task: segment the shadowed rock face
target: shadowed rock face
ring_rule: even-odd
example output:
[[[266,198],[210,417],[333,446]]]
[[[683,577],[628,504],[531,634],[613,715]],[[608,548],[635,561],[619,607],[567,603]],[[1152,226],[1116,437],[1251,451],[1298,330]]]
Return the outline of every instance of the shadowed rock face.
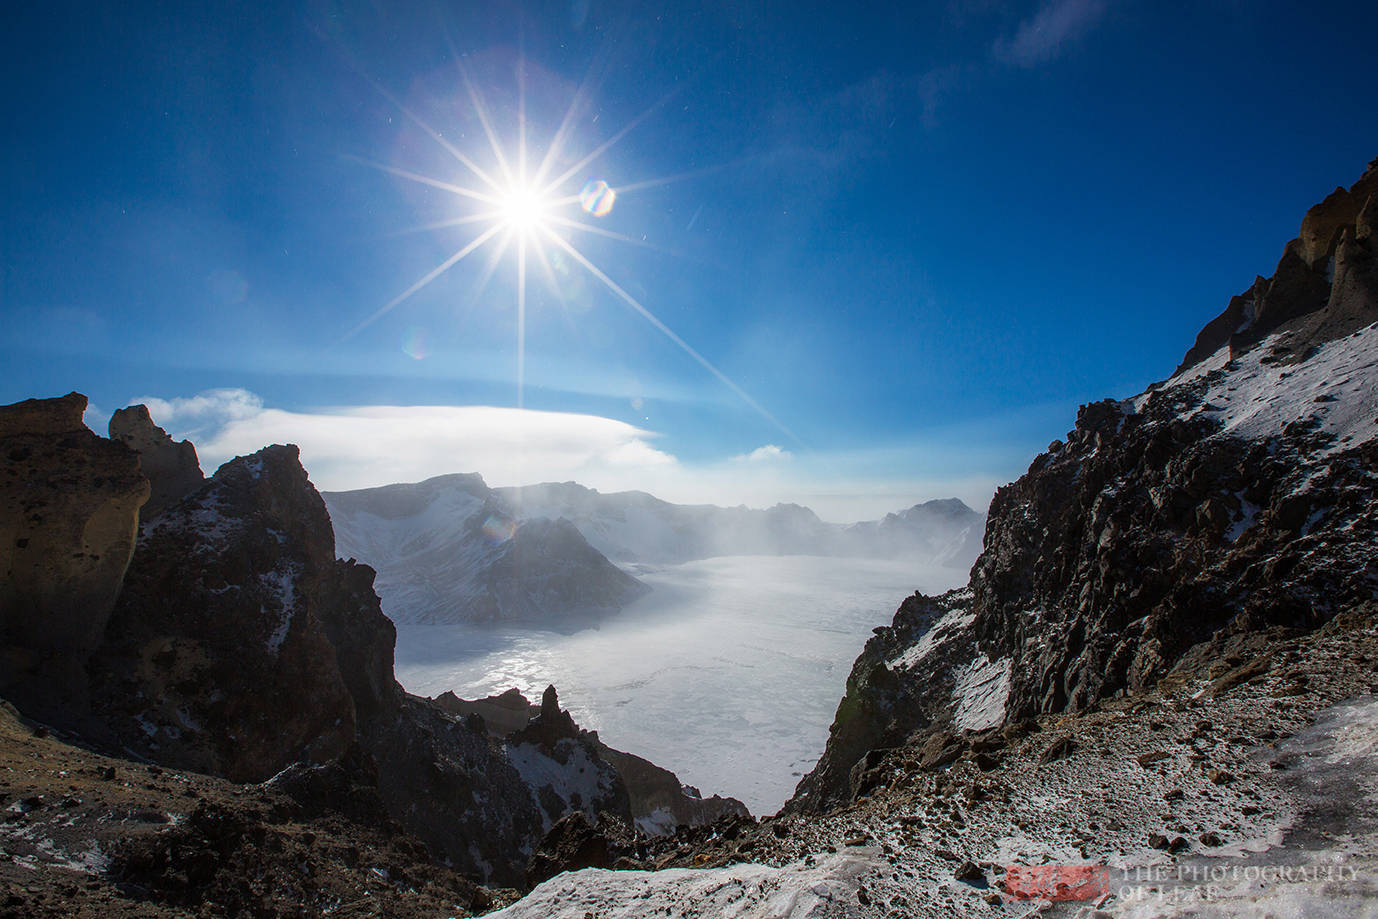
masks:
[[[392,674],[396,629],[380,609],[371,567],[335,558],[333,534],[324,504],[290,446],[273,446],[225,464],[211,479],[146,523],[105,643],[92,662],[94,683],[103,689],[93,703],[98,722],[116,743],[158,762],[244,781],[263,781],[295,762],[323,763],[358,745],[377,765],[378,794],[388,813],[462,870],[506,884],[519,884],[543,826],[529,787],[483,732],[404,692]]]
[[[333,541],[325,508],[299,464],[295,446],[275,446],[225,464],[203,488],[145,524],[105,646],[94,664],[97,678],[107,690],[95,704],[106,720],[120,729],[124,743],[164,763],[244,781],[263,781],[299,758],[319,763],[343,752],[355,736],[354,705],[322,619],[337,578]]]
[[[55,669],[68,680],[80,680],[80,665],[101,640],[134,548],[139,510],[149,496],[149,484],[139,469],[137,455],[124,446],[96,436],[82,424],[86,397],[73,393],[61,398],[31,400],[0,408],[0,650],[0,692],[21,700],[29,694],[18,685],[38,668]]]
[[[1378,306],[1373,225],[1378,163],[1349,191],[1340,190],[1312,212],[1271,279],[1261,279],[1204,330],[1177,375],[1134,399],[1085,405],[1065,441],[1055,441],[1018,481],[997,491],[989,511],[983,549],[967,590],[906,600],[889,628],[878,629],[854,667],[823,758],[803,781],[787,809],[816,812],[849,801],[862,787],[868,751],[904,742],[915,731],[992,729],[1035,714],[1085,710],[1102,698],[1152,687],[1173,668],[1198,666],[1241,653],[1277,630],[1313,630],[1338,611],[1370,599],[1378,579],[1378,475]]]
[[[176,442],[161,428],[154,424],[145,405],[139,404],[116,410],[108,424],[109,439],[124,444],[139,454],[141,469],[150,482],[151,494],[141,513],[142,519],[146,522],[201,486],[205,479],[199,464],[194,445],[188,440]]]
[[[500,884],[519,887],[527,877],[528,862],[551,823],[573,812],[630,824],[628,793],[616,770],[600,757],[597,735],[579,731],[551,689],[545,712],[514,744],[491,737],[479,718],[456,717],[434,702],[406,694],[393,676],[395,625],[382,613],[371,567],[336,559],[331,519],[292,446],[273,446],[230,462],[202,482],[192,448],[173,444],[140,407],[119,412],[111,430],[140,450],[92,434],[81,425],[84,396],[0,408],[0,443],[5,446],[4,548],[35,549],[29,570],[7,557],[4,636],[0,650],[7,695],[51,725],[73,731],[90,743],[170,766],[247,782],[262,782],[290,767],[286,781],[336,774],[324,765],[343,756],[351,776],[377,790],[340,803],[361,819],[376,820],[378,806],[461,871]],[[537,567],[592,553],[571,526],[538,527],[532,545],[509,539]],[[100,551],[116,564],[88,589],[83,568],[68,563],[74,549],[106,538],[110,504],[117,510],[114,549]],[[163,484],[164,507],[138,527],[138,508],[150,486],[139,468],[141,455]],[[46,629],[64,609],[73,615],[64,631]],[[557,590],[564,571],[546,572]]]
[[[547,757],[567,763],[575,744],[583,749],[585,756],[599,769],[604,762],[616,772],[616,780],[605,781],[604,800],[582,802],[590,806],[588,816],[594,819],[599,811],[653,835],[672,831],[679,826],[701,827],[727,816],[750,817],[747,807],[738,800],[715,795],[705,799],[697,790],[682,784],[674,773],[635,755],[611,748],[599,739],[597,732],[581,730],[567,710],[561,710],[555,686],[546,688],[539,706],[529,702],[516,688],[482,700],[463,700],[448,691],[435,699],[435,704],[455,716],[480,718],[489,734],[505,739],[511,746],[531,745]],[[537,787],[538,796],[551,803],[546,817],[558,821],[568,794],[544,793]]]

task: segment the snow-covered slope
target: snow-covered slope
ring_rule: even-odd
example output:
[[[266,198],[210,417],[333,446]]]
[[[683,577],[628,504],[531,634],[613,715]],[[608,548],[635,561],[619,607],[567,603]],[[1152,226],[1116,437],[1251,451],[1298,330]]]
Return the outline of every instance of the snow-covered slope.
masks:
[[[418,483],[324,495],[335,529],[338,553],[364,561],[378,571],[376,586],[386,613],[396,621],[416,623],[534,621],[557,628],[563,620],[613,611],[645,592],[641,584],[620,570],[586,542],[573,525],[563,520],[516,520],[477,475],[449,475]]]
[[[1224,345],[1206,360],[1165,384],[1166,390],[1202,382],[1201,403],[1183,414],[1184,421],[1202,417],[1219,423],[1219,434],[1256,440],[1279,435],[1292,423],[1328,437],[1327,444],[1314,453],[1317,459],[1363,445],[1378,436],[1378,323],[1360,329],[1345,337],[1320,343],[1301,363],[1280,362],[1275,355],[1286,343],[1287,333],[1274,334],[1233,360],[1230,345]],[[1156,389],[1132,401],[1138,411]]]
[[[872,910],[861,910],[857,894],[861,877],[882,865],[878,849],[863,849],[825,856],[819,860],[779,867],[745,864],[711,870],[675,869],[655,872],[590,869],[562,874],[544,883],[515,905],[490,915],[496,919],[583,919],[594,915],[606,919],[640,919],[659,915],[676,919],[730,917],[737,919],[809,919],[872,915]]]

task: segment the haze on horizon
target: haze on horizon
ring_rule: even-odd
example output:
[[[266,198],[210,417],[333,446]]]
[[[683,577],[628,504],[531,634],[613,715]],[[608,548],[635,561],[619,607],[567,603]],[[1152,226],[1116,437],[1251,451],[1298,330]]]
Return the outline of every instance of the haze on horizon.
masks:
[[[933,2],[896,9],[564,2],[462,7],[306,1],[148,10],[45,4],[11,12],[4,42],[11,130],[5,142],[0,331],[0,402],[84,391],[95,430],[115,407],[143,400],[173,436],[193,439],[207,468],[270,442],[296,442],[318,487],[341,490],[476,470],[493,486],[571,480],[607,491],[638,489],[684,503],[806,504],[831,521],[860,520],[950,494],[983,511],[992,492],[1071,425],[1078,403],[1137,392],[1170,373],[1197,330],[1256,275],[1270,271],[1300,212],[1378,153],[1378,93],[1364,41],[1378,13],[1369,3],[1332,3],[1308,17],[1285,4],[1202,3],[1187,11],[1131,0],[1037,0],[1012,4]]]

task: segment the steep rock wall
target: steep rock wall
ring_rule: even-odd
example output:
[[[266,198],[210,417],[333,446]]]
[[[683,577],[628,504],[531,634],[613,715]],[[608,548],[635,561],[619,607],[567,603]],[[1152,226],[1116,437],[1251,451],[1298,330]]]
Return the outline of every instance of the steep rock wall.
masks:
[[[80,665],[101,640],[134,549],[140,508],[149,497],[149,486],[134,451],[93,434],[81,421],[87,398],[74,393],[58,399],[35,399],[0,408],[0,694],[26,701],[66,690],[82,696]],[[68,682],[70,686],[30,685],[33,676],[59,672],[55,679],[42,678],[39,684]]]
[[[989,511],[983,549],[966,591],[907,600],[890,627],[878,629],[854,667],[823,757],[787,808],[817,812],[850,801],[862,789],[869,752],[921,732],[994,730],[1036,713],[1084,710],[1107,696],[1149,688],[1182,660],[1198,662],[1237,657],[1274,630],[1313,630],[1336,612],[1374,598],[1378,584],[1378,404],[1378,240],[1373,232],[1378,171],[1377,160],[1360,181],[1314,208],[1270,279],[1260,279],[1205,328],[1174,376],[1133,399],[1084,405],[1065,441],[1054,441],[1018,481],[997,491]]]

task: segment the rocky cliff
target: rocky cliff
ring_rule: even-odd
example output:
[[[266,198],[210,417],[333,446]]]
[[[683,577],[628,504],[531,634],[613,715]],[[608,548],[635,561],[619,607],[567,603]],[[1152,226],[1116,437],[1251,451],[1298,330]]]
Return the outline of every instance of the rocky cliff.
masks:
[[[1149,689],[1173,669],[1242,656],[1282,630],[1308,630],[1376,595],[1378,564],[1371,549],[1378,532],[1378,281],[1375,273],[1378,166],[1376,162],[1352,188],[1338,190],[1306,215],[1299,238],[1288,243],[1272,278],[1259,280],[1205,328],[1173,377],[1132,399],[1084,405],[1071,432],[1034,460],[1025,476],[997,492],[990,508],[983,549],[967,589],[935,598],[916,596],[904,601],[891,627],[878,629],[853,669],[823,759],[801,783],[789,809],[807,813],[837,806],[864,790],[874,751],[899,744],[918,731],[995,729],[1039,713],[1085,710],[1110,696]]]
[[[330,517],[292,446],[273,446],[226,463],[208,480],[201,476],[191,444],[175,445],[139,406],[117,412],[109,441],[81,427],[85,398],[76,395],[0,409],[9,500],[3,520],[17,553],[5,580],[5,692],[46,724],[101,749],[169,768],[295,789],[329,811],[368,823],[391,817],[454,868],[485,881],[520,887],[548,829],[572,814],[626,836],[637,819],[626,784],[595,735],[578,730],[552,694],[534,720],[522,717],[510,737],[493,737],[481,719],[405,693],[393,675],[395,627],[381,610],[371,567],[337,559]],[[501,549],[491,569],[510,581],[519,578],[529,591],[516,600],[496,585],[492,595],[512,603],[562,589],[560,578],[584,559],[612,568],[568,523],[543,521],[487,543]],[[164,504],[139,524],[138,507],[151,490],[142,462]],[[675,813],[709,820],[719,798]],[[321,800],[320,782],[344,784],[340,801]],[[351,801],[374,801],[364,814]]]
[[[121,743],[161,762],[242,781],[262,781],[299,759],[320,762],[343,753],[356,734],[354,706],[321,614],[337,572],[327,514],[298,461],[296,447],[275,446],[225,464],[203,489],[145,523],[106,642],[92,668],[104,690],[95,705],[105,721],[121,731]]]
[[[572,810],[582,810],[592,822],[603,812],[622,819],[625,824],[653,836],[671,833],[681,826],[699,827],[729,816],[750,817],[747,807],[736,799],[714,795],[705,799],[697,789],[682,784],[674,773],[640,757],[608,746],[595,732],[580,730],[568,712],[560,710],[555,687],[549,686],[539,706],[532,704],[516,689],[482,700],[462,700],[450,691],[436,698],[436,704],[455,715],[480,717],[490,733],[505,740],[528,781],[538,790],[538,798],[551,805],[545,810],[548,825]],[[578,786],[590,786],[579,769],[583,768],[594,781],[592,795]],[[579,793],[583,808],[569,806],[573,794]],[[614,776],[603,776],[602,763],[611,768]]]
[[[134,451],[95,435],[81,422],[87,399],[76,392],[58,399],[31,400],[0,408],[0,694],[32,706],[80,704],[61,700],[85,698],[84,661],[101,642],[135,546],[139,510],[151,493]]]
[[[164,430],[153,423],[146,405],[139,404],[116,410],[107,426],[110,440],[125,444],[139,455],[141,472],[150,480],[151,494],[141,513],[142,519],[149,520],[202,485],[205,478],[199,463],[194,445],[186,440],[175,442]]]
[[[109,746],[166,765],[248,782],[262,782],[296,762],[325,763],[359,745],[377,768],[377,793],[390,814],[455,865],[475,876],[518,884],[543,829],[532,790],[485,734],[404,693],[393,676],[394,625],[381,613],[370,568],[336,558],[329,516],[292,446],[273,446],[227,463],[210,479],[145,522],[106,635],[87,666],[98,687],[88,710],[59,712],[51,719]],[[144,449],[161,438],[135,436],[130,439]]]

